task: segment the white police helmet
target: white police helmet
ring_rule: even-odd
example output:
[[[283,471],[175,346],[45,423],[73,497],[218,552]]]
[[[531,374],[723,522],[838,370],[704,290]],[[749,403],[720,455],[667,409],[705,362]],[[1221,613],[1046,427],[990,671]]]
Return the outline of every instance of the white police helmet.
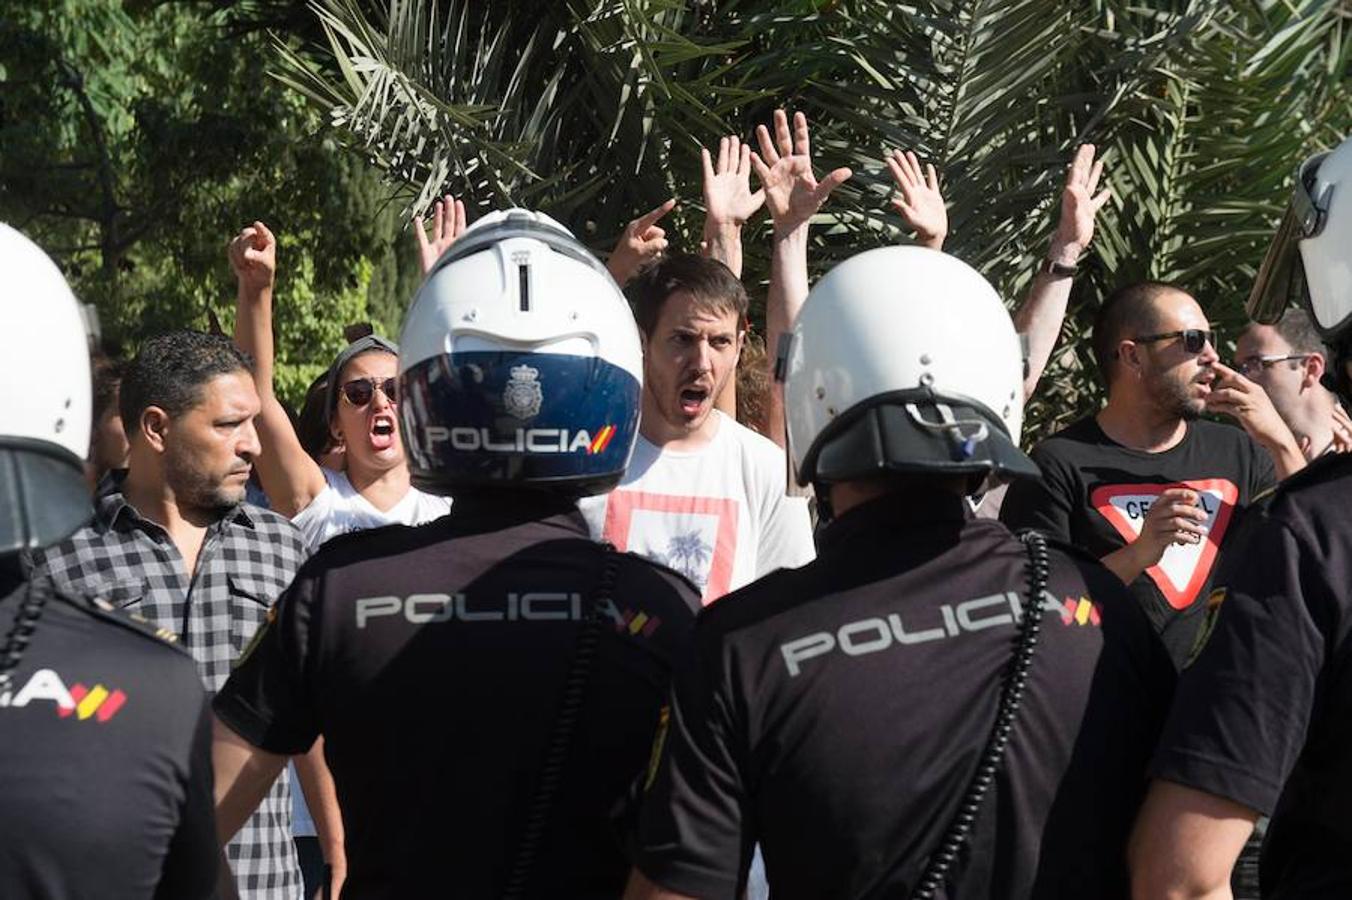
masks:
[[[886,247],[858,254],[831,270],[811,292],[797,320],[781,370],[786,375],[785,398],[789,443],[801,483],[829,483],[895,472],[1007,477],[1040,475],[1036,465],[1017,448],[1022,425],[1024,357],[1010,318],[998,295],[979,273],[952,256],[919,247]]]
[[[1265,258],[1249,299],[1249,313],[1257,322],[1277,322],[1288,303],[1305,303],[1323,337],[1330,339],[1340,336],[1352,326],[1352,136],[1333,151],[1312,156],[1299,167],[1291,201]]]
[[[93,510],[82,464],[88,452],[91,427],[91,382],[87,331],[80,309],[60,271],[41,249],[14,229],[0,222],[0,272],[5,273],[0,290],[0,328],[7,338],[8,350],[0,381],[8,407],[0,428],[0,554],[48,546],[66,538],[88,520]]]
[[[424,491],[447,494],[474,487],[518,485],[580,495],[605,492],[620,481],[632,453],[638,426],[642,363],[638,331],[627,303],[609,273],[563,226],[541,213],[514,209],[487,215],[473,224],[438,261],[415,297],[400,338],[401,424],[413,482]]]
[[[1352,396],[1343,364],[1352,354],[1352,136],[1330,152],[1318,154],[1305,161],[1297,170],[1292,199],[1264,259],[1248,301],[1248,313],[1255,321],[1270,324],[1279,320],[1288,304],[1304,304],[1323,339],[1333,347],[1335,362],[1327,376],[1345,396]]]

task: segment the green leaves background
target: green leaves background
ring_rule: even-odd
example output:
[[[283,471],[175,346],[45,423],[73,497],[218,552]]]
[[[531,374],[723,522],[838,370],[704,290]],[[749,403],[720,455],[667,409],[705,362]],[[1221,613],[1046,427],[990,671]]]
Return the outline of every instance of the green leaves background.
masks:
[[[57,259],[80,298],[95,304],[112,351],[130,353],[144,337],[175,327],[232,327],[234,285],[224,247],[238,229],[258,218],[269,223],[281,238],[277,315],[280,389],[293,402],[341,345],[343,325],[372,318],[392,330],[419,279],[416,251],[378,173],[324,133],[322,115],[266,72],[273,59],[272,39],[260,16],[270,24],[286,22],[257,4],[117,3],[104,0],[7,0],[0,16],[0,218],[24,231]],[[301,24],[314,17],[298,3]]]
[[[313,0],[247,2],[138,4],[137,23],[172,14],[245,35],[224,46],[184,24],[183,46],[154,87],[128,92],[137,136],[158,124],[165,136],[141,141],[129,167],[173,183],[176,167],[157,146],[211,174],[186,179],[184,212],[161,242],[160,259],[139,262],[156,274],[138,286],[96,284],[129,337],[195,303],[229,309],[229,285],[223,257],[208,270],[190,233],[208,223],[213,248],[265,206],[291,241],[286,254],[312,255],[311,299],[293,304],[315,323],[281,334],[286,360],[312,366],[332,352],[333,337],[315,330],[320,320],[363,312],[391,328],[416,283],[400,233],[401,209],[424,210],[443,191],[463,195],[477,213],[511,204],[545,209],[605,252],[628,220],[675,194],[682,204],[664,224],[677,247],[694,249],[701,229],[699,150],[727,132],[747,137],[779,104],[808,113],[820,170],[849,164],[856,177],[834,195],[814,229],[813,274],[864,248],[909,239],[887,201],[892,189],[880,157],[887,147],[911,148],[941,169],[952,225],[947,249],[987,274],[1012,306],[1024,296],[1054,225],[1062,173],[1078,142],[1093,141],[1107,154],[1107,179],[1114,193],[1075,289],[1060,348],[1030,409],[1029,441],[1093,408],[1100,398],[1085,337],[1098,299],[1120,282],[1147,277],[1176,280],[1194,293],[1231,341],[1242,321],[1242,304],[1300,161],[1352,131],[1348,30],[1352,12],[1341,0],[1000,0],[908,2],[810,0]],[[746,230],[748,287],[760,303],[767,269],[767,223],[758,220]],[[209,112],[234,115],[247,140],[207,131]],[[201,146],[202,135],[240,155],[232,174]],[[0,214],[10,217],[8,147],[3,148]],[[84,250],[67,257],[84,274],[99,256]],[[13,127],[8,80],[0,139]],[[162,39],[144,53],[166,53]]]
[[[1030,439],[1085,413],[1100,399],[1085,336],[1098,299],[1118,283],[1146,277],[1179,281],[1195,294],[1232,340],[1242,320],[1242,304],[1300,160],[1352,130],[1348,70],[1349,7],[1337,2],[1140,2],[1032,0],[911,2],[678,2],[674,0],[580,0],[552,3],[399,0],[377,7],[354,0],[316,0],[333,67],[285,52],[280,77],[310,97],[350,147],[386,171],[419,210],[446,189],[466,196],[481,210],[513,203],[546,209],[605,251],[625,221],[674,194],[683,200],[673,220],[684,248],[695,247],[700,229],[698,148],[731,131],[745,137],[780,104],[807,112],[821,169],[850,164],[856,177],[833,197],[815,232],[814,275],[843,257],[871,246],[908,239],[886,202],[892,188],[880,158],[887,147],[911,148],[941,169],[953,227],[946,249],[984,271],[1013,305],[1023,296],[1052,229],[1063,168],[1080,141],[1099,143],[1115,198],[1102,215],[1093,252],[1078,280],[1059,352],[1030,411]],[[748,233],[748,283],[763,284],[767,268],[764,226]]]

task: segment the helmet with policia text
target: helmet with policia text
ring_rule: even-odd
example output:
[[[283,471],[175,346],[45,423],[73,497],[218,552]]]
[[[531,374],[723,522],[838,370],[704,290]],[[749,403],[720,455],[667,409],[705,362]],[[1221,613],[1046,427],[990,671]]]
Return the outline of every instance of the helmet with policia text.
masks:
[[[0,379],[8,408],[0,428],[0,555],[49,546],[69,536],[91,518],[92,507],[84,470],[91,429],[91,382],[87,330],[81,311],[60,271],[41,249],[14,229],[0,222],[0,270],[5,276],[0,292],[0,326],[7,338],[7,359]]]
[[[1335,360],[1327,375],[1345,398],[1352,398],[1344,363],[1352,359],[1352,137],[1348,137],[1334,151],[1313,155],[1298,168],[1291,201],[1259,270],[1247,304],[1250,317],[1267,325],[1278,321],[1288,304],[1304,304],[1324,340],[1333,348]]]
[[[1024,359],[1021,343],[1000,297],[979,273],[952,256],[920,247],[886,247],[858,254],[831,270],[811,292],[797,320],[780,371],[785,373],[785,399],[789,444],[801,483],[826,484],[896,473],[968,475],[974,488],[980,480],[1040,475],[1036,465],[1017,448],[1022,424]]]
[[[400,338],[401,423],[413,483],[423,490],[444,495],[482,487],[522,486],[578,496],[604,492],[619,482],[628,464],[637,434],[641,386],[642,354],[637,328],[625,299],[606,269],[562,226],[543,214],[516,209],[489,214],[472,225],[438,261],[415,297]]]

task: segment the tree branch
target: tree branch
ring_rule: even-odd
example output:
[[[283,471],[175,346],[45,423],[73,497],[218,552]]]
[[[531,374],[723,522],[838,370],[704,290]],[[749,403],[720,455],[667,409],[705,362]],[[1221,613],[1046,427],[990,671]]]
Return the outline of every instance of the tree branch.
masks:
[[[112,161],[102,129],[102,123],[85,88],[81,74],[64,59],[57,59],[56,63],[62,75],[63,84],[74,92],[82,110],[97,152],[96,165],[100,187],[103,193],[101,208],[102,217],[99,221],[103,235],[102,244],[103,253],[102,266],[105,273],[111,276],[116,272],[117,253],[113,252],[119,243],[117,222],[119,207],[116,197],[115,180]]]

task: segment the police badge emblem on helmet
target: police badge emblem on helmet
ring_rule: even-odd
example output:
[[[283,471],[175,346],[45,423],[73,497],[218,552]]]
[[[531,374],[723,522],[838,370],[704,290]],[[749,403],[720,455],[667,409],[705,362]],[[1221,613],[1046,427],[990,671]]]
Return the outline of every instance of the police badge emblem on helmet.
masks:
[[[510,378],[504,390],[503,399],[506,411],[511,415],[519,419],[527,419],[536,416],[540,411],[543,399],[541,386],[538,380],[539,370],[530,366],[522,365],[510,368]]]

